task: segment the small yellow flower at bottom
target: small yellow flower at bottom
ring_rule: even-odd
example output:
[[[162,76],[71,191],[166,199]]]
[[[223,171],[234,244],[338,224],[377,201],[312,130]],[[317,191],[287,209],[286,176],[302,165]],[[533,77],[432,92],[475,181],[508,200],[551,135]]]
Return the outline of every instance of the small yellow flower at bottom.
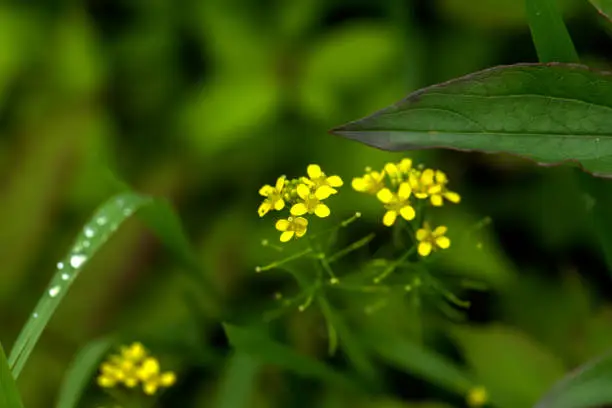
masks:
[[[302,237],[306,233],[308,224],[308,220],[302,217],[290,217],[287,219],[282,219],[278,220],[275,226],[277,230],[282,232],[280,239],[281,242],[287,242],[295,237],[296,239]]]
[[[410,196],[412,191],[410,185],[407,183],[402,183],[399,187],[397,194],[393,193],[387,188],[380,190],[377,194],[377,198],[384,204],[387,211],[383,217],[383,224],[387,226],[392,226],[395,222],[398,215],[401,215],[405,220],[410,221],[415,218],[416,213],[409,201]]]
[[[488,394],[486,389],[482,386],[478,386],[470,389],[466,397],[466,401],[469,407],[474,408],[478,408],[484,406],[488,401]]]
[[[176,375],[172,372],[160,372],[159,362],[155,358],[149,357],[143,363],[138,372],[138,376],[142,383],[144,392],[149,395],[153,395],[159,388],[172,386],[176,380]]]
[[[424,257],[429,255],[433,251],[440,249],[446,249],[450,247],[451,242],[449,238],[445,236],[447,230],[447,226],[439,226],[432,231],[428,223],[424,223],[423,227],[416,232],[416,238],[419,242],[418,247],[418,253]]]

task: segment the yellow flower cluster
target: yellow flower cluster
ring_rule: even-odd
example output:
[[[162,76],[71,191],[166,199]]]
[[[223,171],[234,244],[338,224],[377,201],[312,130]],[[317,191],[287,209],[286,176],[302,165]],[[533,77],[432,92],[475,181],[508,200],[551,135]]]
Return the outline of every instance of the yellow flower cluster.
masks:
[[[371,195],[375,195],[384,206],[386,210],[382,220],[384,225],[391,226],[395,224],[399,216],[408,222],[416,218],[416,211],[413,205],[412,197],[418,200],[428,200],[433,207],[441,207],[445,201],[453,203],[459,203],[461,199],[460,195],[448,189],[448,179],[445,173],[439,170],[414,167],[411,159],[406,158],[397,163],[387,163],[380,172],[367,167],[364,176],[353,178],[352,185],[354,190]],[[447,249],[450,245],[450,241],[445,235],[448,229],[444,226],[440,226],[432,230],[426,222],[416,233],[416,238],[419,242],[418,251],[421,256],[427,256],[433,251],[439,249]]]
[[[275,228],[281,232],[280,241],[285,242],[302,237],[306,233],[308,226],[308,221],[303,215],[312,214],[323,219],[331,214],[330,208],[322,201],[337,193],[336,188],[341,187],[344,181],[338,176],[326,176],[319,166],[311,163],[307,168],[307,176],[296,179],[288,180],[283,176],[279,177],[275,186],[265,185],[259,190],[259,194],[265,198],[257,210],[261,218],[272,210],[280,211],[288,207],[290,215],[285,219],[279,219],[276,223]]]
[[[122,347],[119,354],[112,355],[104,362],[100,365],[100,373],[97,379],[98,385],[104,388],[111,388],[119,385],[123,385],[129,388],[135,388],[140,382],[145,393],[152,396],[159,388],[172,386],[176,380],[176,375],[172,372],[161,372],[159,363],[157,359],[149,355],[143,345],[138,342],[136,342],[127,347]]]
[[[466,401],[469,407],[476,408],[481,407],[487,403],[489,399],[487,390],[481,386],[477,386],[470,389],[467,394]]]

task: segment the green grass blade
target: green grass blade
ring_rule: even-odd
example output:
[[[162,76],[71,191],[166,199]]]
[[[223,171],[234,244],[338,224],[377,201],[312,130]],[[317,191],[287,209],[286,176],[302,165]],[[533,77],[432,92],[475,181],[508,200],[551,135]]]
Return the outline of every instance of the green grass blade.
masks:
[[[45,293],[38,303],[15,343],[9,358],[9,364],[15,377],[18,377],[39,338],[54,312],[66,294],[72,283],[89,261],[116,231],[120,225],[135,213],[141,213],[148,226],[156,232],[163,244],[171,250],[191,272],[191,277],[196,277],[201,288],[210,292],[211,285],[204,277],[197,263],[197,259],[183,231],[179,219],[167,203],[162,200],[130,192],[125,192],[112,197],[99,208],[77,237],[71,250],[64,260],[57,264],[57,269]]]
[[[105,354],[113,344],[113,339],[105,338],[90,343],[79,352],[74,359],[64,378],[58,397],[57,408],[76,408],[85,390],[98,368],[99,363]]]
[[[276,342],[269,338],[263,333],[253,329],[224,324],[225,331],[231,345],[238,351],[246,353],[260,359],[262,363],[272,364],[286,369],[291,372],[305,377],[318,379],[326,383],[335,385],[349,389],[354,391],[358,389],[356,384],[345,376],[319,361],[297,353],[289,347]]]
[[[2,346],[0,344],[0,407],[5,408],[23,408],[18,389],[10,369]]]
[[[612,403],[612,356],[612,352],[586,363],[570,373],[556,384],[552,388],[549,392],[534,408],[584,408],[606,406]]]
[[[233,408],[250,407],[251,399],[256,381],[256,377],[261,367],[261,363],[257,359],[246,353],[238,351],[228,360],[225,374],[218,392],[216,406],[218,408]]]
[[[567,29],[565,25],[557,4],[557,0],[526,0],[526,13],[533,40],[540,62],[544,63],[555,62],[575,63],[579,62],[579,58]]]
[[[16,341],[9,357],[9,364],[16,379],[21,372],[34,347],[53,314],[74,281],[90,260],[117,230],[121,224],[141,208],[153,202],[152,198],[132,193],[122,193],[111,198],[102,205],[80,232],[67,256],[57,264],[56,271],[49,284],[47,289],[35,308]]]
[[[612,21],[612,0],[589,0],[591,4],[595,7],[600,14],[609,21]]]

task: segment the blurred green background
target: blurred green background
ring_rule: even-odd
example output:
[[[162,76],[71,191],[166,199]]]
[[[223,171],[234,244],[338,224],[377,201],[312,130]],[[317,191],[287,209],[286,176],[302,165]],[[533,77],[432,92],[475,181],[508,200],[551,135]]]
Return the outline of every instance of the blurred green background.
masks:
[[[581,194],[569,167],[540,168],[529,162],[507,156],[435,151],[401,154],[382,152],[327,134],[327,129],[391,104],[416,89],[494,65],[537,61],[523,13],[523,1],[513,0],[249,0],[101,0],[43,1],[3,0],[0,11],[0,341],[9,349],[80,227],[113,189],[105,169],[109,167],[140,191],[168,198],[178,211],[206,269],[231,310],[243,311],[245,322],[274,306],[274,292],[291,289],[291,277],[275,272],[256,275],[253,268],[270,260],[271,254],[260,246],[261,239],[278,240],[271,219],[257,217],[258,189],[281,175],[300,176],[311,162],[345,178],[346,188],[331,204],[334,219],[341,220],[360,210],[365,215],[346,242],[372,230],[383,234],[380,205],[349,190],[350,179],[361,174],[365,166],[377,167],[406,155],[446,171],[464,202],[444,212],[454,245],[434,266],[439,274],[485,281],[489,290],[456,292],[473,303],[463,323],[431,313],[427,304],[415,313],[411,297],[372,309],[367,299],[356,299],[345,313],[362,327],[391,337],[407,335],[417,320],[426,327],[426,346],[452,359],[488,389],[499,407],[529,408],[563,373],[612,346],[612,285],[587,217],[588,198]],[[163,407],[217,407],[228,371],[228,347],[220,324],[209,318],[196,327],[184,302],[181,276],[174,261],[136,219],[123,227],[80,277],[51,322],[18,382],[27,408],[52,406],[62,377],[73,355],[92,340],[115,332],[144,342],[168,365],[179,370],[179,383],[162,397]],[[271,407],[438,408],[464,405],[463,398],[414,375],[375,360],[384,387],[368,397],[350,394],[334,386],[246,361],[244,371],[253,371],[250,386],[236,391],[249,407]],[[611,42],[598,16],[585,0],[559,1],[584,62],[609,69]],[[315,306],[304,313],[289,312],[282,322],[284,342],[304,354],[325,360],[326,332]],[[487,215],[494,219],[491,225],[463,239],[462,232]],[[101,394],[92,383],[82,406],[96,406]],[[327,361],[342,367],[342,358]]]

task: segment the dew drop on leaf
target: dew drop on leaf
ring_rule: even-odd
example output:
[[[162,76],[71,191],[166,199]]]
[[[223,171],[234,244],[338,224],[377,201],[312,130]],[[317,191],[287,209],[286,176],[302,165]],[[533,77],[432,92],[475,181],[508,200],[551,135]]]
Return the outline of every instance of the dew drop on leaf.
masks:
[[[83,255],[77,254],[79,255],[75,255],[71,256],[70,261],[70,265],[74,268],[79,268],[87,259],[87,257]]]

